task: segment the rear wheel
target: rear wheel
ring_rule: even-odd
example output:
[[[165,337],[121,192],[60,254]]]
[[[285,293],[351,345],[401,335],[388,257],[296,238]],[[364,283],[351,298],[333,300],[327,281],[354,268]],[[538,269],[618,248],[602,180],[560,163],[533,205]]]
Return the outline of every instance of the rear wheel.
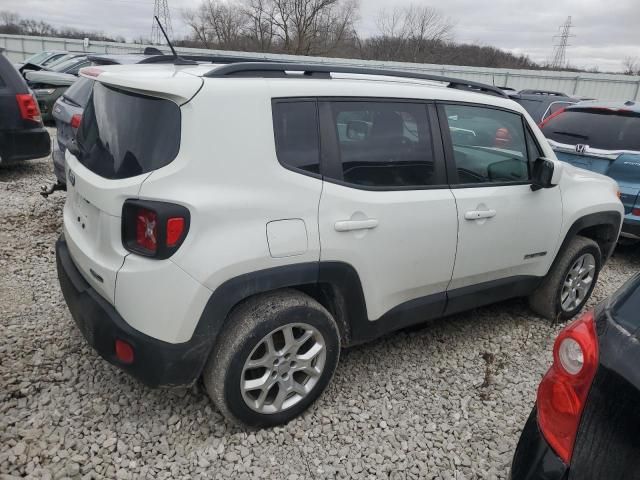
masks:
[[[580,236],[576,236],[565,250],[561,253],[561,257],[556,261],[538,289],[529,298],[530,306],[535,312],[548,319],[570,319],[579,312],[590,297],[598,277],[601,266],[601,254],[598,244],[593,240]]]
[[[331,379],[339,358],[340,340],[337,327],[329,312],[313,299],[295,290],[287,290],[258,296],[248,300],[233,311],[217,343],[216,350],[206,365],[203,375],[204,382],[209,395],[223,414],[231,420],[253,427],[264,427],[286,423],[304,411],[322,392]]]

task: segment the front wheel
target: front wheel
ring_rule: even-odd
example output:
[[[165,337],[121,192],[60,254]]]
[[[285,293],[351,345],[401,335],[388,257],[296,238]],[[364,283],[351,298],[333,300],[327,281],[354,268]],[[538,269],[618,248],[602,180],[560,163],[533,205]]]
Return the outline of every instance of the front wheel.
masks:
[[[600,248],[595,241],[581,236],[576,236],[554,264],[540,286],[529,296],[529,304],[532,310],[544,317],[552,320],[559,319],[565,320],[573,317],[581,310],[589,298],[597,281],[602,264]]]
[[[294,290],[287,290],[257,296],[243,303],[232,312],[217,343],[216,350],[206,365],[203,375],[205,386],[209,395],[222,413],[231,420],[253,427],[273,426],[286,423],[300,414],[321,394],[329,382],[337,365],[340,351],[340,338],[336,324],[329,312],[311,297]]]

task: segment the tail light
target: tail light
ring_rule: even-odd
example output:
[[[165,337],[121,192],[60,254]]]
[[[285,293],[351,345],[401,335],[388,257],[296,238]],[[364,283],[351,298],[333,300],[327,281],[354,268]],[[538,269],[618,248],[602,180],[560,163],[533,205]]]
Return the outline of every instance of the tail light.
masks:
[[[556,453],[566,464],[570,463],[576,436],[586,400],[598,367],[598,343],[593,312],[588,312],[562,330],[555,342],[553,350],[554,362],[540,384],[537,395],[537,414],[539,427],[546,440]]]
[[[78,129],[80,125],[82,119],[82,115],[78,114],[74,114],[71,119],[70,124],[73,129]]]
[[[137,254],[158,259],[166,259],[175,253],[183,242],[188,232],[190,221],[190,215],[188,210],[183,206],[162,202],[135,200],[127,200],[123,206],[122,223],[122,241],[126,249]]]
[[[32,94],[17,94],[16,99],[22,119],[25,120],[41,123],[41,115],[39,107],[36,100]]]
[[[563,107],[554,113],[549,116],[545,119],[539,123],[539,128],[541,129],[551,120],[556,117],[557,117],[565,112],[566,108]]]

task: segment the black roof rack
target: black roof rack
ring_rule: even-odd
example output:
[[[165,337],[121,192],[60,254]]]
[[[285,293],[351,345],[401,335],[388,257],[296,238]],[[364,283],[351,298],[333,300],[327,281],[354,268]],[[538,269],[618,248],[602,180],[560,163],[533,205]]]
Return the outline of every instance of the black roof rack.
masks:
[[[544,90],[530,89],[526,89],[518,92],[518,93],[526,95],[537,95],[560,96],[567,97],[570,96],[565,93],[556,91]]]
[[[437,75],[397,70],[331,65],[266,62],[245,62],[241,61],[213,69],[203,76],[211,78],[232,77],[270,77],[275,78],[287,76],[287,72],[302,72],[304,77],[313,78],[330,78],[331,73],[385,76],[433,81],[448,83],[448,87],[462,90],[466,90],[488,94],[500,97],[509,98],[500,88],[476,82],[455,78]]]
[[[270,61],[266,59],[260,58],[236,56],[218,55],[213,54],[211,55],[181,55],[181,58],[198,62],[202,62],[219,63],[224,64],[253,62],[260,63],[270,63]],[[162,54],[164,55],[153,55],[141,61],[141,64],[161,63],[165,63],[176,58],[172,55]]]

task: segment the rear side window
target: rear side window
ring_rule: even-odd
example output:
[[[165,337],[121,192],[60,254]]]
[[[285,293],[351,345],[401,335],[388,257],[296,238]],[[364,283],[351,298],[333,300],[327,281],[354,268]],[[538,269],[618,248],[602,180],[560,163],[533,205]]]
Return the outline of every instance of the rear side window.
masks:
[[[546,137],[557,142],[571,145],[584,144],[596,149],[611,150],[627,150],[640,151],[640,114],[633,112],[626,112],[614,110],[590,108],[592,109],[570,109],[549,120],[543,125],[542,130]]]
[[[496,109],[482,107],[459,105],[445,105],[444,108],[451,138],[454,158],[458,175],[458,183],[463,184],[525,182],[529,180],[529,161],[537,158],[539,151],[529,152],[522,117],[518,114]],[[529,138],[529,144],[533,146],[535,142]]]
[[[332,118],[332,124],[337,140],[337,151],[342,177],[336,179],[352,185],[379,188],[418,188],[443,184],[443,165],[438,165],[435,160],[426,104],[398,102],[336,101],[330,103]]]
[[[177,104],[169,100],[135,94],[111,88],[96,81],[93,91],[83,115],[82,123],[78,135],[79,161],[96,174],[109,179],[123,179],[150,172],[167,165],[177,156],[180,147],[181,129],[181,111]]]
[[[319,140],[318,125],[317,104],[314,100],[302,101],[276,101],[273,105],[273,114],[276,149],[279,161],[284,165],[290,168],[297,169],[312,173],[319,174]]]

